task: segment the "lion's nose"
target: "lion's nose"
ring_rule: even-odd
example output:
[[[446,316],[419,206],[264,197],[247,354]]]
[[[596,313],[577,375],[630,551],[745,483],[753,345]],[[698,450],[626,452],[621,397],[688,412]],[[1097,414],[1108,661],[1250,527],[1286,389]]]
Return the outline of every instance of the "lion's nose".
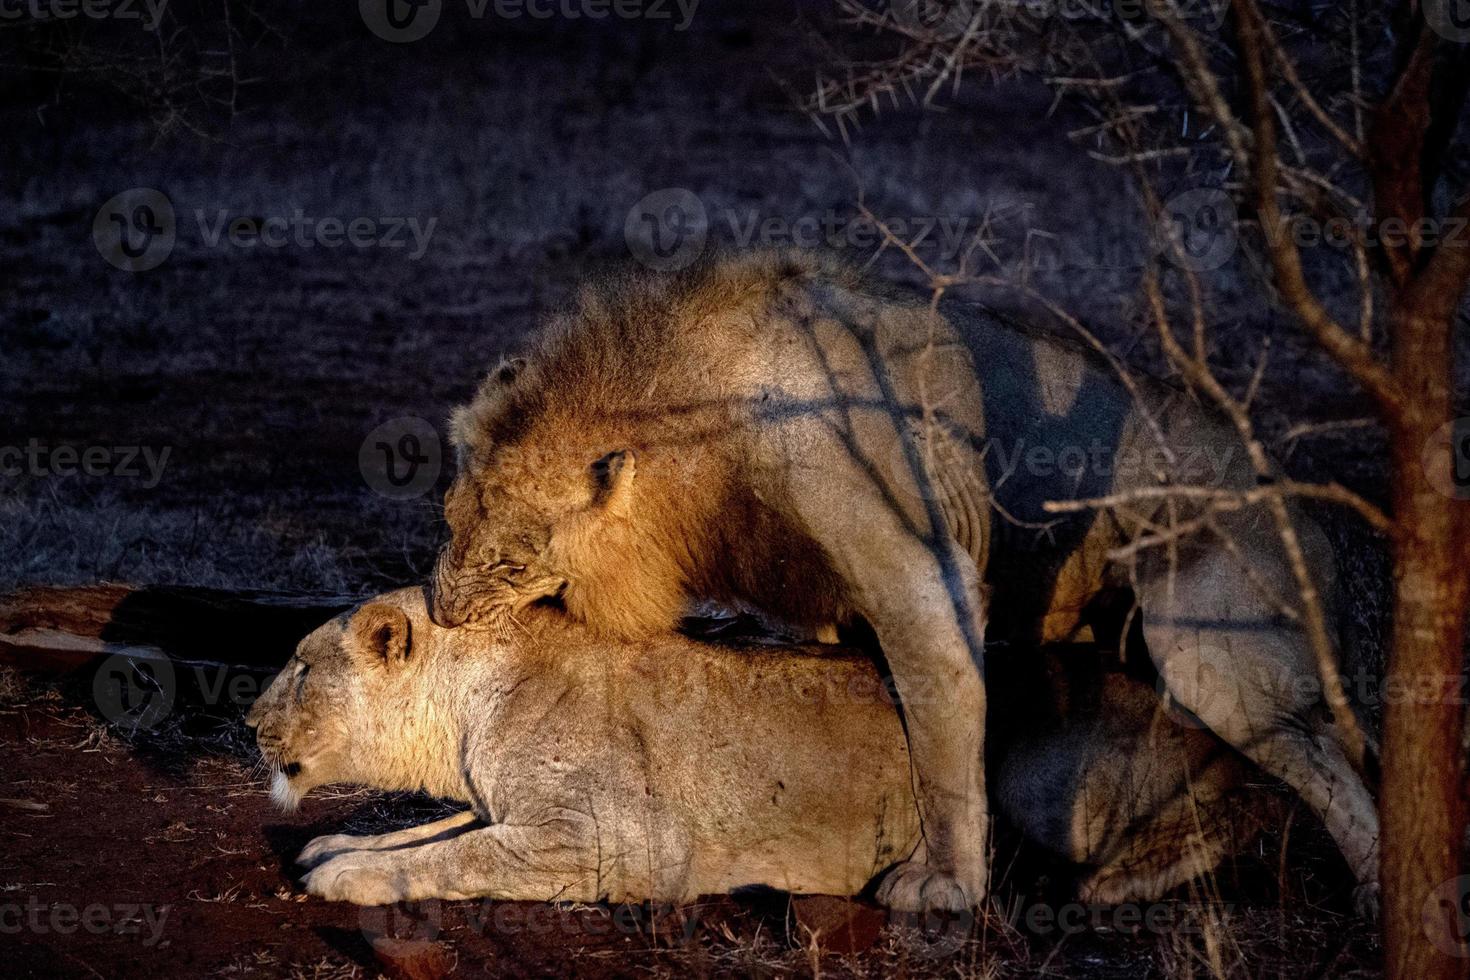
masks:
[[[465,613],[458,611],[453,603],[451,590],[446,588],[446,584],[453,582],[456,576],[454,570],[457,564],[451,553],[452,542],[442,549],[436,561],[430,586],[430,616],[436,625],[447,628],[453,628],[462,624],[467,617]]]
[[[468,617],[464,612],[456,608],[445,590],[437,585],[434,589],[432,617],[436,625],[446,628],[454,628],[463,624]]]

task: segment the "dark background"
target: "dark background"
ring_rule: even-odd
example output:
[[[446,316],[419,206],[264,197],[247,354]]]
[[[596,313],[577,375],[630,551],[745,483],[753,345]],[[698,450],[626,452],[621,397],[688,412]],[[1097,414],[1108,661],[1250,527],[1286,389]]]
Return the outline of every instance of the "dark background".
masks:
[[[834,56],[826,41],[851,34],[824,4],[704,2],[683,32],[670,21],[471,18],[461,0],[450,0],[428,38],[392,45],[371,34],[355,11],[289,4],[221,5],[174,0],[156,33],[135,22],[8,24],[0,158],[0,330],[0,445],[170,447],[162,482],[48,473],[0,482],[0,584],[116,579],[360,592],[421,577],[438,536],[437,493],[399,502],[374,494],[356,464],[362,441],[379,423],[408,414],[440,425],[453,404],[591,270],[630,259],[622,225],[641,196],[667,186],[691,189],[711,214],[712,240],[732,241],[755,220],[848,222],[860,197],[886,220],[945,220],[969,231],[991,217],[991,272],[1040,263],[1031,278],[1137,360],[1149,358],[1134,288],[1141,236],[1127,183],[1065,136],[1084,121],[1035,81],[966,88],[939,112],[898,102],[843,140],[798,109]],[[403,248],[210,246],[196,218],[289,216],[298,209],[308,217],[435,220],[427,251],[415,262]],[[158,268],[133,273],[109,266],[92,240],[93,220],[107,200],[134,187],[161,190],[177,212],[177,244]],[[1293,337],[1278,342],[1279,381],[1316,416],[1354,415],[1351,396],[1292,362]],[[1227,343],[1266,320],[1253,290],[1220,294],[1218,333]],[[912,265],[891,249],[875,261],[888,275],[919,281]],[[1222,375],[1249,376],[1245,343],[1237,365],[1227,351]],[[875,256],[861,239],[841,247],[858,264]],[[1359,435],[1333,453],[1368,451]]]
[[[405,416],[435,425],[586,276],[633,258],[623,231],[630,208],[653,190],[687,188],[711,215],[712,241],[734,246],[751,221],[851,221],[859,199],[888,219],[991,227],[986,273],[1019,274],[1078,315],[1134,364],[1157,365],[1136,290],[1138,262],[1149,246],[1127,181],[1067,134],[1093,122],[1033,79],[965,86],[928,112],[899,97],[844,138],[800,108],[837,55],[870,43],[823,2],[703,0],[685,31],[668,20],[470,17],[463,0],[449,0],[426,39],[394,45],[373,34],[353,4],[172,0],[157,31],[137,21],[0,21],[0,447],[131,447],[169,452],[161,480],[55,471],[0,475],[0,588],[106,580],[364,595],[423,578],[444,535],[439,502],[452,462],[417,496],[384,495],[369,434]],[[377,968],[352,911],[277,904],[286,855],[316,832],[373,828],[422,813],[363,794],[326,802],[284,825],[267,808],[236,718],[174,719],[139,750],[64,690],[21,690],[6,678],[0,712],[16,799],[47,800],[58,820],[22,815],[0,862],[0,883],[73,882],[76,903],[120,886],[137,901],[174,902],[189,925],[174,952],[32,938],[22,964],[33,971],[348,975]],[[1277,878],[1280,839],[1242,872],[1248,900],[1228,939],[1262,962],[1308,976],[1369,962],[1368,939],[1348,934],[1343,877],[1316,830],[1299,831],[1289,877]],[[1211,311],[1220,377],[1242,384],[1267,333],[1274,346],[1260,401],[1262,428],[1275,439],[1301,421],[1355,419],[1367,408],[1264,304],[1255,268],[1243,257],[1216,278]],[[719,905],[714,919],[734,915],[729,942],[687,958],[638,938],[639,959],[616,936],[589,962],[582,933],[458,943],[466,971],[557,972],[576,962],[595,972],[803,970],[802,935],[786,912]],[[288,216],[298,210],[314,218],[435,221],[426,252],[413,260],[404,248],[210,245],[195,218]],[[1005,941],[1007,972],[1030,973],[1044,963],[1097,976],[1186,973],[1194,957],[1174,936],[1126,939],[1105,932],[1082,940]],[[161,191],[178,218],[174,249],[158,267],[136,273],[110,265],[93,240],[94,221],[110,198],[136,187]],[[1383,441],[1369,428],[1273,444],[1295,473],[1334,477],[1381,499]],[[1383,559],[1346,521],[1329,521],[1341,548],[1354,628],[1348,663],[1377,665]],[[911,959],[893,946],[837,972],[948,972],[966,965]],[[849,259],[920,287],[923,278],[901,254],[839,241]],[[245,850],[222,858],[205,845],[240,839]],[[1160,175],[1166,192],[1191,187],[1189,174]],[[1003,295],[971,297],[1026,313]],[[923,255],[945,268],[956,258],[931,248]],[[199,935],[234,924],[213,944]],[[968,969],[991,961],[972,949]],[[250,964],[255,946],[275,958]]]

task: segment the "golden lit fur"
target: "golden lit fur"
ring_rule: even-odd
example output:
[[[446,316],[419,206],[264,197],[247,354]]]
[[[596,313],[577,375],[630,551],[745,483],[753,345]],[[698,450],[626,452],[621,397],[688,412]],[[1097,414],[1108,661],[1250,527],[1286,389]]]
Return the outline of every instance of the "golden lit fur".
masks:
[[[563,588],[568,611],[597,630],[625,638],[664,632],[677,623],[691,596],[729,601],[758,599],[813,629],[844,614],[840,587],[817,555],[797,556],[803,571],[765,582],[773,558],[764,551],[799,547],[800,537],[780,500],[785,491],[781,474],[761,464],[749,423],[752,407],[761,404],[759,366],[724,364],[718,373],[709,361],[731,356],[731,339],[753,360],[766,356],[754,337],[766,309],[792,280],[816,276],[857,284],[844,268],[804,256],[762,256],[712,267],[683,280],[628,278],[584,289],[574,312],[550,322],[534,352],[492,371],[471,403],[454,411],[450,427],[463,475],[446,498],[446,517],[456,534],[437,571],[439,619],[454,623],[492,618],[536,596],[537,589],[518,586],[510,604],[478,603],[474,582],[495,564],[475,560],[506,555],[546,574],[535,579],[542,589]],[[617,452],[627,452],[615,473],[596,472],[596,463]],[[550,538],[544,556],[525,549],[539,534]]]
[[[635,275],[593,286],[540,336],[523,361],[499,367],[451,423],[460,469],[444,505],[452,539],[440,554],[432,582],[435,621],[508,633],[536,600],[558,595],[569,613],[601,635],[625,639],[662,635],[697,600],[757,609],[807,635],[831,636],[830,624],[870,624],[891,669],[902,704],[924,837],[918,852],[883,881],[878,898],[899,909],[960,908],[977,904],[987,889],[986,694],[981,681],[986,632],[1020,650],[1080,637],[1094,606],[1121,592],[1138,604],[1147,649],[1172,697],[1232,746],[1298,792],[1331,832],[1371,901],[1377,874],[1377,816],[1373,801],[1335,736],[1312,723],[1322,706],[1313,654],[1300,628],[1282,618],[1276,597],[1296,594],[1290,565],[1265,516],[1251,508],[1210,514],[1211,533],[1150,550],[1125,545],[1193,512],[1183,505],[1155,513],[1143,502],[1114,514],[1046,512],[1045,501],[1100,497],[1173,483],[1247,490],[1258,484],[1234,429],[1173,389],[1143,383],[1134,399],[1109,367],[1058,341],[964,307],[897,295],[826,258],[800,252],[748,252],[669,276]],[[1298,514],[1297,531],[1323,595],[1332,589],[1333,563],[1325,534]]]
[[[713,645],[668,633],[635,644],[597,637],[558,612],[536,608],[509,639],[434,626],[419,588],[381,596],[313,632],[249,714],[262,751],[277,768],[274,798],[290,807],[313,787],[339,782],[427,792],[466,803],[470,811],[429,825],[372,837],[331,835],[313,840],[300,856],[308,892],[367,905],[434,898],[589,901],[685,900],[749,885],[843,895],[854,894],[920,844],[903,728],[872,663],[856,655]],[[1051,722],[1004,746],[1000,797],[1027,836],[1073,860],[1096,866],[1081,886],[1085,897],[1099,901],[1149,900],[1213,866],[1253,828],[1239,761],[1216,738],[1166,721],[1149,687],[1114,676],[1073,686]]]
[[[837,263],[800,253],[754,253],[670,277],[628,277],[587,289],[571,313],[551,324],[519,370],[505,364],[451,423],[461,466],[444,505],[452,535],[433,577],[435,620],[507,633],[517,614],[538,599],[559,594],[569,613],[603,635],[628,639],[667,632],[694,598],[758,610],[809,635],[831,635],[830,625],[862,617],[874,626],[904,700],[924,830],[924,846],[884,883],[879,896],[898,908],[965,908],[984,894],[987,821],[983,766],[984,697],[978,669],[983,643],[980,578],[986,508],[975,439],[983,426],[973,367],[945,320],[918,303],[879,296]]]

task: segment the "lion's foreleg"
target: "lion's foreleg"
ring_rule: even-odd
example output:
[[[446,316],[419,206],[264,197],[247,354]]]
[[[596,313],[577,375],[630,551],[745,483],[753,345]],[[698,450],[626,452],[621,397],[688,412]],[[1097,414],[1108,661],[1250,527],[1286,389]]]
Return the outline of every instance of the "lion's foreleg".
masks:
[[[605,890],[594,840],[557,823],[535,826],[497,825],[466,831],[450,838],[388,851],[352,851],[333,858],[309,873],[303,881],[307,891],[322,898],[372,905],[437,898],[451,900],[485,897],[502,900],[547,901],[596,901]]]
[[[878,898],[891,907],[908,910],[968,908],[983,899],[987,888],[988,809],[985,788],[983,744],[986,702],[980,667],[983,621],[978,608],[979,592],[964,574],[922,574],[923,565],[910,565],[908,589],[894,589],[894,578],[888,580],[888,594],[869,615],[888,663],[903,711],[923,832],[923,851],[891,871],[879,888]]]
[[[871,623],[882,647],[903,712],[924,838],[920,851],[891,871],[878,890],[879,901],[901,910],[962,909],[979,903],[986,894],[988,817],[983,752],[986,701],[982,678],[984,620],[981,584],[974,560],[948,535],[921,535],[883,500],[875,500],[867,508],[815,506],[802,513],[848,585],[852,605]],[[850,526],[851,513],[865,513],[863,527]]]
[[[362,835],[334,834],[316,837],[298,855],[296,863],[304,868],[311,868],[348,851],[372,851],[389,850],[447,838],[464,832],[479,821],[473,811],[466,811],[447,818],[426,824],[380,835]]]

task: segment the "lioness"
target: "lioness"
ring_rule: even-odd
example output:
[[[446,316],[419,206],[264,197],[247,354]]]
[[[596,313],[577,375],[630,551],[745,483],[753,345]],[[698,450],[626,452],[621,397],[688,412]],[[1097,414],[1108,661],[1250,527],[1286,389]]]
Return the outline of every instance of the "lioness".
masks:
[[[429,793],[467,803],[471,810],[436,823],[375,837],[317,837],[299,855],[312,895],[370,905],[425,898],[588,901],[685,900],[756,884],[809,893],[853,895],[918,844],[919,830],[903,729],[872,664],[862,657],[718,646],[670,634],[639,643],[602,639],[555,610],[528,609],[520,629],[501,638],[433,625],[422,589],[404,589],[366,603],[311,633],[248,714],[263,754],[275,767],[271,796],[288,809],[313,787],[342,782]],[[1091,703],[1059,728],[1016,745],[999,790],[1027,834],[1075,861],[1098,865],[1082,885],[1085,897],[1098,901],[1147,900],[1212,867],[1253,828],[1255,813],[1237,756],[1210,734],[1157,722],[1158,697],[1145,685],[1117,676],[1074,703]]]
[[[1311,723],[1322,703],[1309,644],[1281,604],[1297,590],[1278,538],[1261,512],[1241,508],[1206,515],[1177,500],[1141,499],[1120,510],[1057,517],[1042,502],[1188,483],[1244,490],[1257,484],[1235,431],[1184,395],[1161,385],[1143,385],[1136,401],[1112,371],[1071,347],[964,311],[897,296],[831,261],[806,253],[757,251],[670,276],[635,276],[587,289],[573,310],[550,326],[525,360],[501,365],[451,421],[460,470],[444,501],[451,535],[433,575],[435,620],[507,632],[517,613],[544,596],[559,596],[570,613],[608,637],[645,637],[669,630],[692,599],[756,608],[825,638],[834,623],[870,623],[895,676],[914,768],[923,839],[880,885],[879,899],[900,909],[960,908],[984,896],[987,872],[982,651],[986,631],[1023,651],[1079,634],[1094,608],[1124,590],[1138,601],[1147,648],[1172,696],[1233,747],[1291,786],[1324,821],[1370,899],[1377,874],[1377,818],[1372,799],[1334,734]],[[1300,518],[1299,535],[1321,593],[1332,591],[1333,559],[1321,530]],[[1209,531],[1114,561],[1110,553],[1171,523],[1195,519]]]

